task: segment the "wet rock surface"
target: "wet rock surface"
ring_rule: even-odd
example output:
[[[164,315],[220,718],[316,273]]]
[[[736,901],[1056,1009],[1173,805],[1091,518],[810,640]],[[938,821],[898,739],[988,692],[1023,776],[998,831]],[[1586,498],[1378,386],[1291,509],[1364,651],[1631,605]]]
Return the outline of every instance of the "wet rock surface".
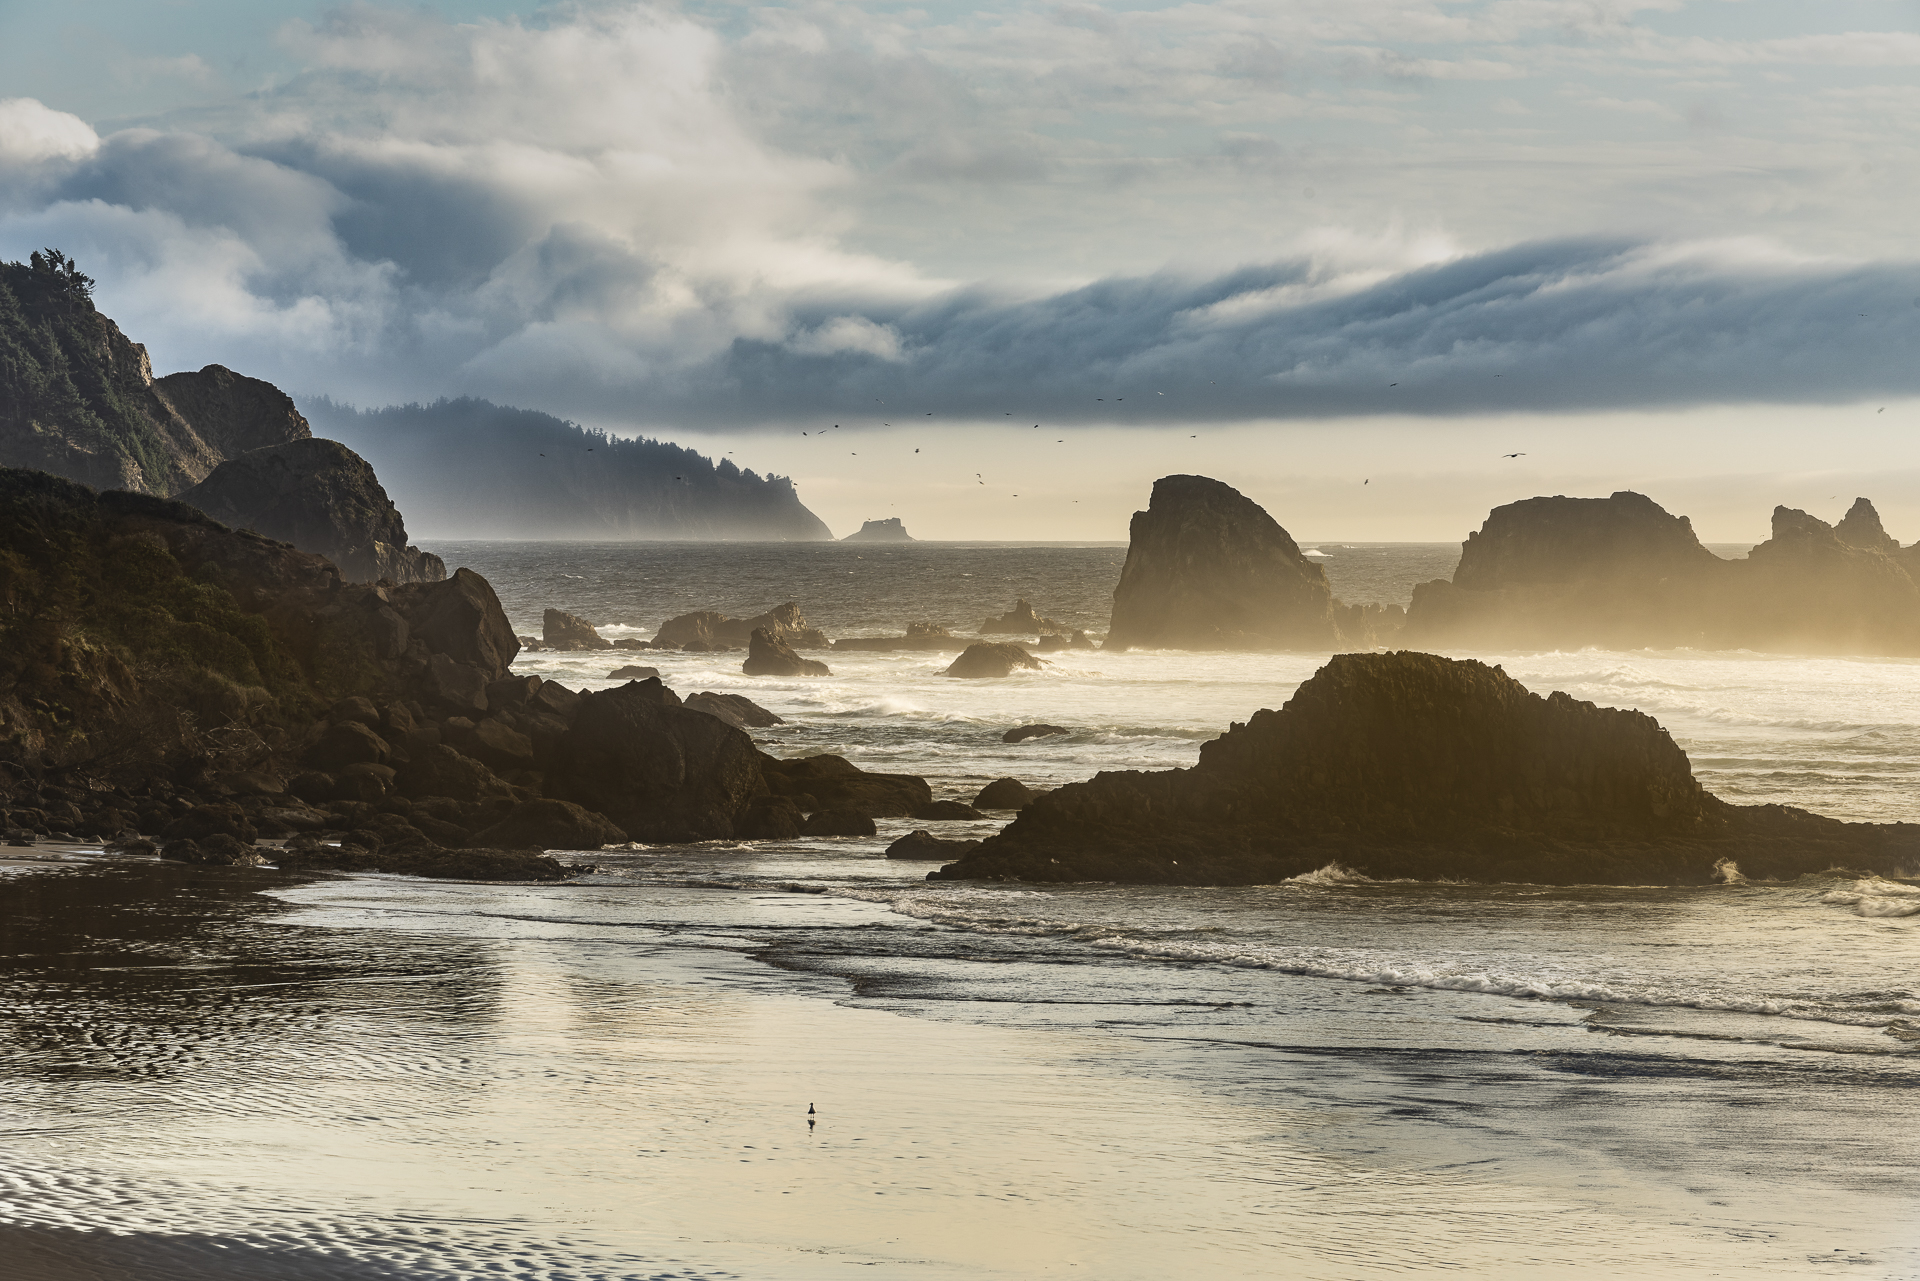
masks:
[[[802,658],[780,637],[759,628],[751,633],[748,656],[742,666],[743,673],[750,676],[827,676],[832,674],[827,664],[816,660]]]
[[[657,631],[652,644],[669,648],[683,648],[692,645],[714,648],[728,646],[737,648],[748,646],[753,632],[759,630],[795,649],[827,648],[830,643],[825,634],[809,625],[797,603],[789,601],[753,618],[734,618],[717,611],[697,611],[670,619]]]
[[[1023,742],[1031,739],[1070,734],[1072,731],[1062,727],[1045,724],[1031,724],[1007,730],[1001,737],[1001,741],[1009,744]]]
[[[689,708],[714,716],[738,728],[763,728],[787,723],[783,718],[754,703],[743,695],[708,692],[703,691],[688,696],[683,704]]]
[[[586,651],[612,649],[613,644],[599,636],[595,625],[586,619],[554,608],[547,608],[543,613],[542,645],[545,649],[563,651]]]
[[[968,679],[986,679],[1006,677],[1020,670],[1041,670],[1044,664],[1026,651],[1022,646],[1008,642],[979,642],[968,646],[944,672],[944,676]]]

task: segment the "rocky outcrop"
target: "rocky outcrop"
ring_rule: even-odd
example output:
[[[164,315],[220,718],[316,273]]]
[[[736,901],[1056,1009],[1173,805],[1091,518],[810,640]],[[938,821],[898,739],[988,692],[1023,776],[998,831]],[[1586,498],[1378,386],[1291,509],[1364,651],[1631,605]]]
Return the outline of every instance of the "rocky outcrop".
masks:
[[[742,695],[707,692],[699,692],[685,698],[684,706],[714,716],[738,728],[763,728],[787,723],[783,718],[759,706]]]
[[[983,787],[972,804],[980,810],[993,810],[1022,809],[1043,793],[1035,791],[1016,779],[1009,777],[994,780]]]
[[[333,441],[303,439],[250,451],[220,464],[202,481],[179,495],[180,500],[227,524],[288,543],[331,560],[349,582],[408,582],[442,580],[447,574],[441,558],[408,545],[404,521],[367,463],[347,448]]]
[[[935,837],[925,829],[917,829],[891,843],[884,853],[887,859],[943,862],[961,859],[979,848],[981,841],[951,840]]]
[[[1132,516],[1129,550],[1115,594],[1107,649],[1138,647],[1214,650],[1328,649],[1337,642],[1332,595],[1322,568],[1302,555],[1293,538],[1261,507],[1224,483],[1201,476],[1177,475],[1156,480],[1148,509]]]
[[[600,637],[594,624],[584,618],[553,608],[546,608],[543,613],[542,646],[546,650],[569,651],[594,651],[614,648],[613,643]]]
[[[952,652],[963,651],[971,642],[955,637],[946,626],[928,622],[914,622],[908,624],[904,635],[897,637],[873,637],[843,638],[833,642],[832,648],[836,650],[882,652],[889,652],[898,650]]]
[[[761,630],[796,649],[827,648],[830,643],[824,633],[808,625],[797,603],[787,602],[754,618],[738,619],[716,611],[700,611],[675,617],[661,626],[653,641],[654,646],[677,648],[692,646],[707,648],[748,646],[753,631]]]
[[[905,529],[901,519],[896,517],[864,521],[860,530],[845,537],[840,541],[861,542],[902,542],[915,541]]]
[[[602,815],[575,804],[547,797],[517,804],[496,822],[474,834],[470,839],[471,846],[481,848],[563,850],[589,851],[628,839],[624,831]]]
[[[920,821],[976,821],[984,819],[985,815],[970,805],[956,800],[936,800],[916,808],[911,816]]]
[[[766,792],[759,752],[746,734],[709,715],[685,708],[675,694],[655,679],[582,695],[550,776],[553,793],[609,817],[634,840],[653,843],[724,839],[734,835],[733,820],[756,795]]]
[[[177,494],[202,480],[223,460],[250,450],[307,438],[310,430],[284,393],[216,366],[155,381],[145,348],[129,340],[90,300],[90,281],[62,257],[34,253],[29,263],[0,263],[0,419],[0,466],[41,470],[95,487],[165,495]]]
[[[827,676],[832,674],[825,662],[801,658],[781,637],[756,628],[750,635],[748,656],[741,667],[744,674],[751,676]]]
[[[837,755],[824,754],[790,759],[765,758],[761,769],[770,792],[793,800],[797,807],[810,813],[825,809],[850,810],[875,818],[907,817],[932,801],[931,791],[924,779],[915,776],[862,771]]]
[[[944,676],[973,679],[1007,677],[1017,670],[1041,670],[1044,665],[1041,660],[1035,659],[1021,646],[1008,642],[978,642],[968,646],[944,672]]]
[[[662,675],[657,668],[640,665],[626,665],[609,672],[608,679],[614,680],[642,680],[658,678]]]
[[[1468,539],[1455,579],[1419,585],[1407,617],[1405,636],[1424,645],[1545,648],[1648,647],[1744,648],[1771,652],[1920,654],[1920,591],[1897,544],[1883,533],[1871,504],[1859,499],[1845,521],[1848,536],[1807,513],[1780,506],[1773,514],[1773,536],[1743,560],[1723,561],[1699,545],[1684,517],[1671,516],[1642,495],[1618,492],[1607,499],[1538,498],[1496,509],[1480,532]]]
[[[1019,598],[1012,609],[1005,614],[984,620],[977,630],[982,634],[1011,634],[1037,635],[1067,630],[1053,620],[1039,617],[1027,599]]]
[[[1417,653],[1336,655],[1279,711],[1263,710],[1205,746],[1195,768],[1154,773],[1111,771],[1040,797],[1000,834],[935,876],[1188,883],[1270,883],[1335,863],[1369,877],[1544,883],[1709,884],[1729,858],[1749,877],[1789,877],[1838,865],[1888,872],[1920,856],[1920,826],[1845,824],[1778,807],[1741,808],[1721,802],[1696,783],[1685,755],[1651,717],[1597,706],[1556,693],[1542,699],[1493,666]]]
[[[1025,725],[1006,731],[1002,736],[1001,741],[1009,744],[1023,742],[1031,739],[1071,734],[1072,730],[1042,723]]]

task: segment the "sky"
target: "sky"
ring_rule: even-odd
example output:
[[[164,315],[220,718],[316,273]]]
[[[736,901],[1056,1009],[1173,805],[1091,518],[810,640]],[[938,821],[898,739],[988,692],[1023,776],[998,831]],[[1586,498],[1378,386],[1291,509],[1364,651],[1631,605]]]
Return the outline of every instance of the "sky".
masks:
[[[1192,470],[1234,483],[1305,539],[1458,539],[1496,504],[1542,493],[1649,492],[1712,541],[1758,541],[1777,502],[1836,519],[1857,493],[1874,498],[1896,538],[1920,541],[1920,260],[1910,243],[1920,181],[1920,0],[1297,0],[1108,4],[681,3],[319,5],[296,0],[0,0],[0,259],[59,245],[100,281],[96,301],[167,370],[218,362],[304,395],[374,405],[468,394],[684,443],[792,477],[836,533],[893,514],[921,537],[1120,539],[1157,475]]]

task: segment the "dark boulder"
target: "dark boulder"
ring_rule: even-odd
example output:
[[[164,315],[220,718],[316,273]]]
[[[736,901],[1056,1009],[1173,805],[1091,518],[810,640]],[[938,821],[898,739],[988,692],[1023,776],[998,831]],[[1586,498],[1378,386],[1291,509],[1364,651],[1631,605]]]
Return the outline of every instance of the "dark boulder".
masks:
[[[513,797],[512,789],[481,762],[444,744],[431,744],[410,750],[409,759],[398,768],[396,782],[401,793],[413,798],[442,797],[458,801],[472,802]]]
[[[442,654],[479,671],[487,682],[504,678],[519,647],[517,640],[494,591],[483,577],[462,567],[443,582],[407,584],[389,592],[393,608],[405,618],[413,636],[421,640],[431,653]]]
[[[542,799],[518,804],[498,822],[474,834],[467,843],[477,847],[597,850],[603,845],[623,842],[628,838],[620,828],[602,815],[565,801]]]
[[[260,866],[266,861],[250,840],[242,840],[227,832],[216,832],[198,839],[176,838],[167,840],[160,852],[163,859],[205,866]]]
[[[735,820],[735,838],[742,840],[781,840],[792,839],[800,835],[805,817],[791,797],[769,795],[755,798]]]
[[[365,762],[384,763],[391,757],[391,750],[386,741],[360,721],[335,721],[304,754],[305,763],[323,771],[335,771],[347,765]]]
[[[746,734],[709,715],[684,708],[675,694],[655,679],[583,695],[550,777],[549,791],[607,816],[634,840],[655,843],[731,838],[734,818],[756,796],[764,793],[759,754]]]
[[[1044,665],[1019,645],[1007,642],[981,642],[970,645],[945,671],[943,675],[960,678],[996,678],[1009,676],[1016,670],[1040,670]]]
[[[615,680],[642,680],[661,677],[659,669],[650,666],[632,665],[625,665],[609,673],[608,679]]]
[[[687,697],[684,706],[714,716],[739,728],[763,728],[786,723],[783,718],[759,706],[742,695],[700,692]]]
[[[327,719],[334,724],[353,722],[378,729],[382,719],[379,710],[369,698],[356,695],[338,700],[327,712]]]
[[[1780,807],[1735,807],[1714,798],[1694,780],[1686,756],[1654,720],[1637,712],[1602,708],[1556,693],[1543,699],[1484,663],[1401,652],[1336,655],[1280,711],[1262,710],[1205,746],[1195,768],[1157,772],[1108,772],[1047,794],[1026,807],[1012,825],[936,876],[1218,884],[1272,883],[1335,863],[1370,877],[1542,883],[1709,884],[1728,859],[1750,877],[1785,879],[1837,865],[1889,872],[1920,855],[1920,826],[1840,823]]]
[[[761,757],[766,787],[774,794],[796,798],[808,798],[801,808],[854,810],[875,817],[907,817],[932,800],[931,791],[925,780],[916,776],[862,771],[840,756],[828,754],[788,759]]]
[[[446,578],[442,559],[408,544],[403,519],[366,461],[338,442],[308,438],[254,449],[221,463],[198,484],[177,497],[229,526],[253,531],[328,558],[350,582],[431,582]]]
[[[1224,483],[1201,476],[1175,475],[1155,481],[1148,510],[1133,515],[1127,556],[1116,591],[1107,648],[1118,650],[1134,647],[1212,650],[1330,649],[1337,641],[1332,595],[1322,568],[1304,556],[1291,536],[1259,505]]]
[[[161,835],[169,840],[182,839],[204,842],[213,835],[222,834],[232,837],[245,845],[252,845],[257,838],[257,832],[244,809],[231,801],[193,806],[164,828]]]
[[[1046,724],[1030,724],[1006,731],[1002,736],[1002,741],[1006,743],[1017,743],[1036,738],[1070,734],[1072,731],[1065,728]]]
[[[586,651],[611,649],[613,643],[598,636],[596,625],[583,618],[557,609],[548,608],[543,612],[543,649],[561,651]]]
[[[528,701],[528,706],[556,716],[565,721],[570,721],[580,705],[581,694],[555,682],[547,681],[542,684]]]
[[[827,676],[832,674],[827,665],[819,661],[801,658],[783,639],[757,628],[751,633],[748,658],[743,662],[742,671],[749,676]]]
[[[884,853],[888,859],[950,862],[964,857],[978,848],[982,842],[975,840],[948,840],[935,837],[925,829],[918,829],[894,841]]]
[[[420,679],[419,688],[424,700],[435,707],[451,713],[476,715],[485,713],[491,706],[486,691],[489,684],[486,673],[483,669],[458,661],[445,654],[436,653],[430,656]]]
[[[395,786],[397,771],[388,765],[370,762],[348,764],[337,771],[329,799],[336,801],[354,801],[370,803],[384,799]]]
[[[682,649],[696,646],[703,652],[721,648],[748,646],[753,631],[762,630],[793,648],[826,648],[830,643],[823,633],[809,625],[796,602],[787,602],[754,618],[734,618],[717,611],[698,611],[671,619],[660,628],[653,641],[655,647]]]
[[[535,760],[535,748],[530,738],[500,721],[490,718],[479,722],[455,744],[458,748],[496,771],[505,773],[530,767]]]
[[[856,810],[848,809],[825,809],[817,812],[808,817],[801,828],[801,835],[809,837],[829,837],[836,836],[869,837],[877,835],[877,828],[872,818]]]
[[[1018,780],[1010,777],[1004,777],[988,783],[976,797],[973,803],[979,810],[1015,810],[1022,809],[1043,793],[1037,792]]]
[[[964,821],[985,819],[985,815],[975,808],[962,802],[950,800],[938,800],[915,808],[911,817],[924,821]]]

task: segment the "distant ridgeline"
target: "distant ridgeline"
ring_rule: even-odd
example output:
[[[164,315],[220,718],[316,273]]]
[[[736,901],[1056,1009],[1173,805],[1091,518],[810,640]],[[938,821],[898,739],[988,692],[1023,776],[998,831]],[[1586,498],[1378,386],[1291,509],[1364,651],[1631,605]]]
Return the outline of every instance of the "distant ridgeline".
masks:
[[[741,469],[727,458],[717,462],[671,442],[613,437],[546,414],[470,398],[361,410],[322,397],[302,402],[318,429],[371,460],[415,525],[441,537],[802,541],[832,539],[828,527],[801,503],[790,479]]]

